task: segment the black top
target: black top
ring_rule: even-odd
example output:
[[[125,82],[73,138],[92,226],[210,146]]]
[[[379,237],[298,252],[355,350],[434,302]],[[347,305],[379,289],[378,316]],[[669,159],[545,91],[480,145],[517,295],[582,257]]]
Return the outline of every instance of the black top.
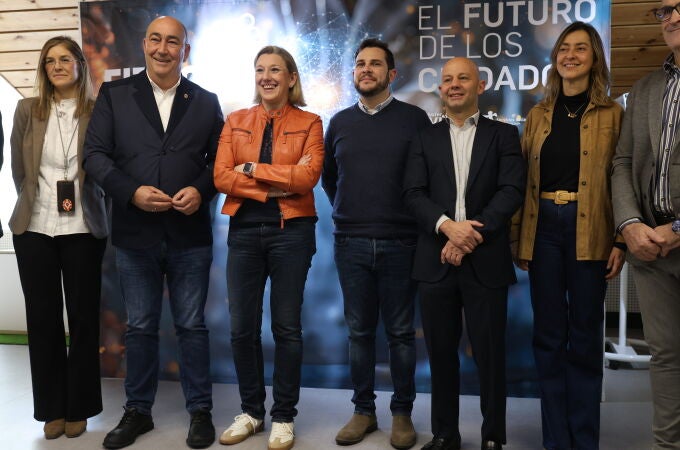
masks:
[[[268,198],[264,203],[251,199],[245,199],[238,211],[230,220],[230,225],[238,225],[258,223],[279,223],[281,219],[281,214],[277,198]],[[273,118],[266,125],[263,134],[263,139],[258,163],[272,164],[273,126]]]
[[[543,145],[541,151],[540,178],[540,190],[550,192],[558,190],[566,190],[572,192],[578,192],[578,185],[580,162],[580,124],[582,116],[588,105],[588,90],[574,96],[567,96],[561,93],[556,102],[554,108],[550,133]]]

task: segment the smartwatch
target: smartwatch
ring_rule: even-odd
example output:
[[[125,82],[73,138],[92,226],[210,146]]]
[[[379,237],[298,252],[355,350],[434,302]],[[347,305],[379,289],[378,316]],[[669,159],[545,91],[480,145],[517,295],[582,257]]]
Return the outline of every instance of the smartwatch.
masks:
[[[252,174],[254,167],[254,163],[250,162],[246,162],[248,163],[245,163],[243,168],[243,172],[247,177],[252,178]]]
[[[671,227],[672,231],[676,234],[680,234],[680,219],[676,219],[671,223]]]

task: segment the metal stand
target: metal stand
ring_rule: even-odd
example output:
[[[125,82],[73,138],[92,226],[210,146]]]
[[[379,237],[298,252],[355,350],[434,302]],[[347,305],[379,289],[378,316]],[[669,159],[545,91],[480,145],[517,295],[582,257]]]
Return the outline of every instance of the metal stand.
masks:
[[[647,347],[646,341],[635,339],[627,339],[626,335],[627,321],[628,281],[628,265],[626,262],[620,274],[619,318],[619,331],[618,344],[609,339],[604,340],[614,350],[611,352],[605,352],[605,359],[609,361],[609,368],[614,370],[618,369],[620,361],[629,363],[635,368],[644,368],[648,367],[651,355],[639,355],[630,344],[634,344],[638,346]]]

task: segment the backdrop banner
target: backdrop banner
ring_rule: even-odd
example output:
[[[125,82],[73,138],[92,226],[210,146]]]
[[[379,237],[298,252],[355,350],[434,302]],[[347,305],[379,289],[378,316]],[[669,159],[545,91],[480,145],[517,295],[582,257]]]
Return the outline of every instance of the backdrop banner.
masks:
[[[188,29],[191,52],[183,71],[188,78],[218,95],[225,114],[251,105],[254,92],[253,58],[261,47],[272,44],[286,48],[296,59],[309,110],[321,115],[325,123],[336,112],[358,101],[352,80],[354,52],[362,38],[377,37],[388,42],[395,55],[398,75],[391,89],[397,98],[418,105],[429,113],[433,121],[440,120],[441,106],[437,91],[441,66],[450,58],[462,56],[474,59],[488,85],[479,102],[482,115],[514,124],[521,129],[528,110],[541,99],[550,64],[549,53],[561,29],[577,20],[593,24],[600,32],[607,51],[610,45],[610,1],[580,0],[535,0],[491,1],[431,0],[395,2],[390,0],[115,0],[80,3],[83,47],[92,70],[96,89],[104,82],[144,71],[142,42],[147,24],[157,16],[170,15],[182,21]],[[330,204],[318,185],[315,191],[319,221],[317,227],[317,249],[307,281],[303,311],[304,347],[303,386],[350,388],[347,336],[341,292],[333,259],[333,227]],[[214,256],[206,314],[210,337],[213,381],[237,382],[231,352],[226,287],[226,238],[230,220],[220,212],[224,197],[220,194],[213,203]],[[537,391],[532,349],[532,318],[527,275],[518,270],[519,282],[510,288],[508,309],[507,356],[508,394],[514,396],[535,396]],[[125,376],[124,347],[125,313],[120,295],[112,248],[105,259],[102,308],[102,376]],[[161,374],[166,379],[179,379],[175,336],[167,302],[161,323]],[[460,348],[462,393],[478,394],[475,366],[465,336]],[[419,317],[417,317],[417,390],[430,391],[428,361]],[[271,383],[274,345],[269,324],[269,284],[264,300],[263,340],[266,380]],[[377,342],[378,360],[376,387],[391,391],[387,345],[381,328]]]

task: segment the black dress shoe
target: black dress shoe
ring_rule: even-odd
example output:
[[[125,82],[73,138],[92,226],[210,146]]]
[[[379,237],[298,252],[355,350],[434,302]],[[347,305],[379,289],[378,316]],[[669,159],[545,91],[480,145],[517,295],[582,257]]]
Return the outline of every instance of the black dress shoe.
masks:
[[[460,442],[456,439],[450,438],[434,438],[422,447],[422,450],[460,450],[461,446]]]
[[[481,449],[484,450],[502,450],[502,445],[500,442],[490,441],[486,441],[482,443]]]
[[[108,449],[119,449],[130,445],[135,442],[136,438],[140,435],[146,433],[154,428],[154,424],[151,415],[139,413],[135,408],[124,408],[125,412],[119,424],[111,431],[107,434],[103,442],[103,446]]]
[[[197,449],[209,447],[215,441],[215,428],[212,422],[212,417],[210,412],[206,410],[197,410],[191,414],[191,420],[188,435],[186,442],[189,447]]]

